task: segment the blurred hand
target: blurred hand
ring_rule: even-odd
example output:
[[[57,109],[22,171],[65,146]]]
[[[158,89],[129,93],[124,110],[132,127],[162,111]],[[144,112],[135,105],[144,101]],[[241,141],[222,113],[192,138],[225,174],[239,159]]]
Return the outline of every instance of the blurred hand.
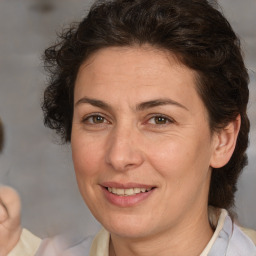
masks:
[[[15,246],[19,241],[22,229],[21,227],[20,220],[21,204],[19,196],[17,192],[13,189],[9,187],[5,186],[0,186],[0,256],[6,256]]]

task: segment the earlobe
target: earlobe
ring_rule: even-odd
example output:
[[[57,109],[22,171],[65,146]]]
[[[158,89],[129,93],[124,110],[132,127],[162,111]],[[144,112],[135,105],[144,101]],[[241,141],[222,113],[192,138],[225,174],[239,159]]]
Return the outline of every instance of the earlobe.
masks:
[[[231,157],[235,149],[236,143],[240,128],[241,122],[241,118],[239,114],[234,121],[230,122],[230,123],[215,134],[216,138],[215,139],[214,151],[212,155],[210,166],[214,168],[220,168],[227,164]]]

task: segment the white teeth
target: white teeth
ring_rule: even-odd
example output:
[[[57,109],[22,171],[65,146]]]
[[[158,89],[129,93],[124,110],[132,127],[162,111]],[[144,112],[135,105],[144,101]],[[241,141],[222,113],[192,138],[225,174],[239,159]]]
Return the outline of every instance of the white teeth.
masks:
[[[147,192],[151,190],[153,188],[147,188],[149,189],[143,188],[133,188],[125,189],[115,188],[107,187],[108,191],[114,194],[121,196],[129,196],[134,195],[140,193],[145,193],[147,190]]]
[[[126,194],[124,195],[131,195],[135,194],[134,191],[134,189],[132,188],[128,189],[125,189],[124,193]]]
[[[140,193],[140,188],[134,188],[133,191],[134,189],[134,193],[137,193],[135,194]]]
[[[121,189],[117,188],[116,190],[116,194],[119,195],[124,195],[124,189]],[[112,193],[113,193],[113,192],[112,191]]]

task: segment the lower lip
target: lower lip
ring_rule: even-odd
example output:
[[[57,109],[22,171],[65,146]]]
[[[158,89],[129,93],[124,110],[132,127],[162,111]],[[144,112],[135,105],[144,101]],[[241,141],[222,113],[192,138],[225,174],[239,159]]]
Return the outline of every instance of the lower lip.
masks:
[[[136,205],[147,199],[147,198],[151,196],[155,189],[150,190],[150,191],[129,196],[121,196],[114,194],[110,192],[104,187],[102,187],[103,191],[104,194],[106,198],[110,203],[119,207],[131,207]]]

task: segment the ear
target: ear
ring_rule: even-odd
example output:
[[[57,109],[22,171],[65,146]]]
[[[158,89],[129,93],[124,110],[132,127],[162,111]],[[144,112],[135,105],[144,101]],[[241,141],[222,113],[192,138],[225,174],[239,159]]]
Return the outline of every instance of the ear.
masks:
[[[234,121],[230,122],[227,126],[223,128],[214,135],[215,136],[214,143],[214,151],[211,158],[210,166],[214,168],[220,168],[227,164],[231,157],[235,149],[236,143],[240,128],[241,122],[241,118],[239,114]]]

